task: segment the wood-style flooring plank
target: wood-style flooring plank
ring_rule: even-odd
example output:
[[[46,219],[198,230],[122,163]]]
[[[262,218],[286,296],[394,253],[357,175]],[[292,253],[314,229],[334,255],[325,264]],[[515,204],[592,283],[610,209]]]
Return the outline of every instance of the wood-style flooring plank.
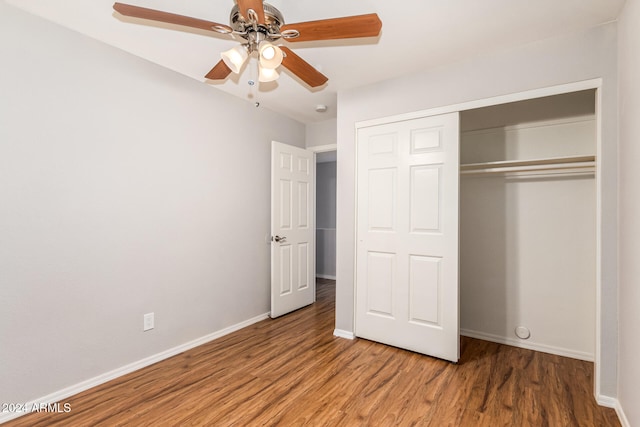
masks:
[[[335,281],[318,280],[316,304],[274,320],[268,319],[168,359],[81,393],[62,402],[71,404],[71,413],[33,413],[7,423],[6,426],[383,426],[536,426],[620,426],[614,410],[597,406],[593,396],[593,364],[586,362],[468,338],[461,338],[461,362],[455,364],[362,339],[350,340],[333,337]]]

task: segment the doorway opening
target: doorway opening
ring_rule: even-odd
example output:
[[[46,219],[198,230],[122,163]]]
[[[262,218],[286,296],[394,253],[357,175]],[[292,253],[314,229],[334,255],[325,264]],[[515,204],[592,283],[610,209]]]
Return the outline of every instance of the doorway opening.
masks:
[[[327,279],[336,281],[336,183],[337,160],[336,151],[333,151],[321,152],[316,154],[316,275],[316,279]]]
[[[316,192],[316,200],[315,207],[316,219],[315,223],[316,227],[316,299],[322,299],[322,295],[334,295],[330,304],[335,305],[336,256],[336,230],[337,152],[335,146],[327,146],[321,151],[316,151]]]

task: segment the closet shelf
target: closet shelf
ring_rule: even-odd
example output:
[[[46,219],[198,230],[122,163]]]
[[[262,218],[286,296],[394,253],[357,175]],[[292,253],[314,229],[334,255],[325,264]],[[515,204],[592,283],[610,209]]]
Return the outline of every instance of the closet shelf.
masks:
[[[562,173],[591,172],[595,171],[595,156],[574,156],[524,160],[514,160],[490,162],[463,164],[460,165],[460,173],[464,175],[471,174],[504,173],[537,171],[542,172],[550,171],[554,173]]]

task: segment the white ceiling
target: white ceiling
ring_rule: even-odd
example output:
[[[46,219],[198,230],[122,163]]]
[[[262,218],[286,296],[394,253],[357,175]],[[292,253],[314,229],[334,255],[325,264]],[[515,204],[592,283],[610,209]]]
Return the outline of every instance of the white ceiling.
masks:
[[[256,79],[257,70],[256,59],[252,60],[239,76],[232,75],[222,83],[210,82],[203,77],[220,59],[219,53],[240,43],[228,37],[198,30],[179,31],[173,26],[123,18],[112,10],[113,0],[5,0],[10,4],[193,78],[210,86],[279,112],[305,123],[317,122],[336,117],[337,91],[412,73],[488,52],[502,50],[538,40],[587,29],[616,19],[625,0],[407,0],[400,2],[385,0],[275,0],[267,1],[282,12],[286,23],[291,23],[376,12],[384,23],[380,38],[324,42],[285,43],[329,78],[328,84],[313,91],[285,71],[277,82],[250,87],[247,80]],[[122,2],[227,24],[233,0],[119,0]],[[314,111],[317,104],[325,104],[329,108],[324,114]]]

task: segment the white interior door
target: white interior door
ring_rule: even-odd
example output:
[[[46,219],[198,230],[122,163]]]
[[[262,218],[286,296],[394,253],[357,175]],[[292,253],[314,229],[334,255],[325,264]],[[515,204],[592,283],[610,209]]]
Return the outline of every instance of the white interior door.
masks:
[[[315,166],[313,152],[273,141],[272,146],[271,200],[271,317],[277,317],[315,302]]]
[[[459,358],[458,243],[459,141],[459,122],[458,113],[442,115],[392,123],[359,129],[357,136],[357,202],[356,335],[361,337],[456,362]]]

